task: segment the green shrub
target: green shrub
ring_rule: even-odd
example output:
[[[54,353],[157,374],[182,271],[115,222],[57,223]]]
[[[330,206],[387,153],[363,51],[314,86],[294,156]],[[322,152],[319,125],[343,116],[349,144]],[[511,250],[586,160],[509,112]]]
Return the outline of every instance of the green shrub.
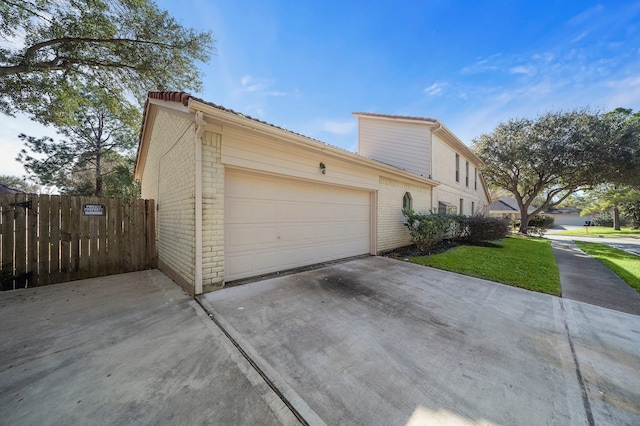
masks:
[[[554,218],[550,216],[540,215],[535,215],[531,220],[530,218],[528,225],[529,227],[540,228],[546,229],[552,226],[554,222]]]
[[[478,216],[471,216],[466,218],[468,233],[467,239],[470,243],[475,244],[479,243],[499,240],[505,238],[509,233],[509,229],[510,223],[508,219]]]
[[[613,227],[613,219],[612,215],[608,212],[603,212],[592,217],[592,223],[596,226],[609,227]]]
[[[463,215],[451,215],[447,216],[451,219],[451,224],[450,229],[446,236],[450,239],[456,241],[463,241],[467,239],[469,234],[468,226],[467,221],[468,217]]]
[[[403,210],[403,214],[407,219],[404,225],[408,228],[412,241],[419,250],[423,251],[432,246],[442,241],[447,233],[450,229],[452,221],[451,216],[436,214],[420,214],[416,213],[412,210]]]

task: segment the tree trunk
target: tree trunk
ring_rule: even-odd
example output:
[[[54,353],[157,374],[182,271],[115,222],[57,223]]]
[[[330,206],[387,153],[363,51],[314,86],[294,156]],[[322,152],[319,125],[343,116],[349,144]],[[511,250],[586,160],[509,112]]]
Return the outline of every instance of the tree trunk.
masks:
[[[620,217],[619,210],[617,206],[614,206],[613,211],[613,223],[614,229],[619,231],[620,229]]]
[[[101,154],[99,151],[96,157],[96,168],[95,191],[95,196],[98,197],[102,197],[103,195],[103,182],[101,170]]]
[[[528,209],[521,209],[520,216],[520,222],[519,233],[526,235],[527,233],[528,224],[529,220],[529,215],[526,213]]]

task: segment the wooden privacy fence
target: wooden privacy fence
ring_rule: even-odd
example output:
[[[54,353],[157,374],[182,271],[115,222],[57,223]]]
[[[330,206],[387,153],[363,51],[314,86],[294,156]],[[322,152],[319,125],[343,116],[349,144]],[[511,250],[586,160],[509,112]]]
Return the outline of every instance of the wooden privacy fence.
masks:
[[[156,267],[155,222],[154,200],[130,200],[110,198],[81,197],[29,194],[0,194],[0,258],[2,266],[1,277],[2,290],[31,287],[120,273],[129,272]]]

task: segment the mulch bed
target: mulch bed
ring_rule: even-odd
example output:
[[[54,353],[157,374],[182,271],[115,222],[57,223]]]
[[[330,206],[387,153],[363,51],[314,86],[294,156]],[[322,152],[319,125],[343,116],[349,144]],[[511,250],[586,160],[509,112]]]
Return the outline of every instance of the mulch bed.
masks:
[[[445,240],[423,251],[418,250],[416,246],[412,245],[398,248],[388,252],[382,253],[382,256],[403,260],[412,257],[432,255],[444,252],[461,244],[462,243],[446,240]]]
[[[438,254],[446,251],[460,245],[472,245],[497,248],[501,247],[500,245],[489,242],[484,242],[472,244],[468,242],[444,240],[443,241],[423,251],[419,251],[415,245],[404,246],[387,252],[381,253],[382,256],[403,260],[407,260],[411,257],[426,256]]]

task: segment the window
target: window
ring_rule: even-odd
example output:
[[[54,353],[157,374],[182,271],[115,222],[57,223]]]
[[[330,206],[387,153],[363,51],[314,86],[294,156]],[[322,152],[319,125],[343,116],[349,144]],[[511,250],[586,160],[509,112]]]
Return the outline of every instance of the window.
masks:
[[[402,203],[403,209],[404,210],[408,210],[412,209],[412,198],[410,193],[409,192],[405,192]]]
[[[478,172],[477,168],[474,168],[474,190],[478,191],[477,190]]]
[[[466,161],[465,166],[466,176],[465,183],[466,187],[469,187],[469,163],[470,162]]]
[[[471,214],[472,216],[475,212],[475,202],[472,201],[471,204]]]
[[[459,175],[460,169],[460,158],[459,154],[456,153],[455,156],[455,178],[456,182],[459,182],[460,180]]]
[[[461,198],[460,197],[459,204],[459,214],[461,215],[465,214],[463,212],[464,200]]]
[[[438,214],[445,215],[455,215],[456,213],[456,207],[453,205],[449,203],[445,202],[439,202],[438,205]]]

